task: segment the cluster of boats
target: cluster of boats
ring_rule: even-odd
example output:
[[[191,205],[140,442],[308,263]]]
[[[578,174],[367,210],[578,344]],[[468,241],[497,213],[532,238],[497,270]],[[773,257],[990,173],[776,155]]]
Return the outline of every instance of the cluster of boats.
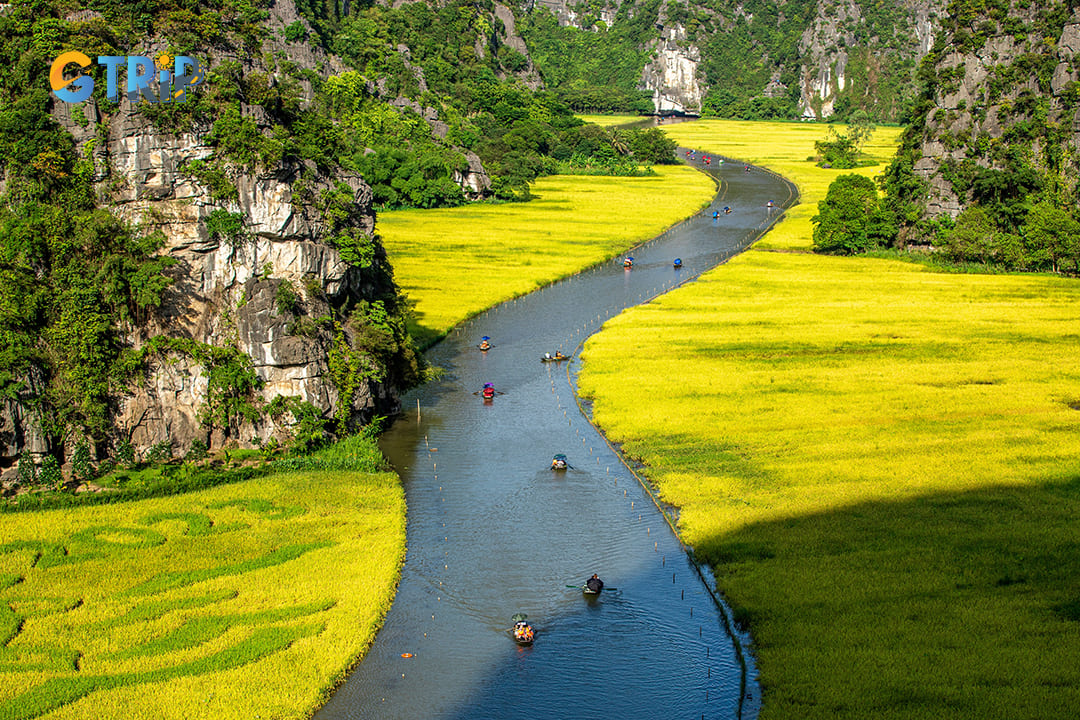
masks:
[[[536,633],[524,613],[517,613],[512,618],[513,625],[511,629],[514,640],[520,645],[530,645],[534,642]],[[566,587],[580,588],[584,595],[598,596],[604,588],[604,582],[594,573],[583,585]],[[485,404],[490,404],[498,393],[491,382],[485,382],[480,390],[475,393],[481,395]],[[553,457],[550,467],[552,471],[565,471],[571,467],[565,454],[557,453]],[[568,360],[572,357],[557,350],[553,353],[547,352],[541,358],[541,362],[560,362]],[[484,336],[477,347],[483,352],[489,351],[493,347],[490,336]],[[675,267],[681,266],[681,260],[676,259]],[[634,258],[627,258],[628,263],[632,264]]]

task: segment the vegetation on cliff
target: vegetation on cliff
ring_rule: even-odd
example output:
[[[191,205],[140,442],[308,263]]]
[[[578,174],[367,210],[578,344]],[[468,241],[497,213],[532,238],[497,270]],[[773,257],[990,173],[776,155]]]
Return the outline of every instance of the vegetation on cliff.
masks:
[[[126,180],[112,176],[107,158],[95,151],[109,137],[109,125],[120,107],[103,101],[96,104],[103,117],[94,137],[79,146],[56,119],[70,113],[76,125],[88,125],[83,106],[62,104],[47,93],[51,61],[64,50],[79,49],[94,55],[139,55],[150,38],[164,38],[174,53],[227,49],[249,63],[267,34],[265,10],[247,2],[209,2],[193,8],[135,6],[112,2],[91,3],[90,16],[69,15],[65,5],[46,1],[15,1],[0,12],[0,57],[14,70],[0,77],[0,355],[0,397],[4,402],[3,441],[9,452],[33,446],[46,477],[51,463],[65,462],[89,448],[98,461],[115,457],[126,439],[113,424],[119,398],[143,371],[148,354],[182,355],[199,364],[207,375],[207,400],[199,415],[207,428],[235,438],[238,426],[273,413],[290,412],[294,430],[310,431],[311,404],[276,408],[259,401],[260,382],[250,359],[231,346],[215,347],[185,338],[155,338],[134,352],[130,341],[146,328],[161,327],[156,313],[177,277],[172,256],[157,254],[165,237],[121,220],[109,210],[110,194]],[[215,154],[182,167],[220,202],[236,201],[239,177],[308,161],[327,169],[343,167],[339,145],[327,141],[337,126],[318,104],[304,103],[298,79],[312,75],[282,60],[289,70],[280,80],[256,71],[242,74],[240,61],[221,62],[212,78],[185,103],[166,107],[143,103],[138,108],[162,130],[202,132]],[[366,379],[389,379],[401,388],[417,380],[418,364],[401,318],[405,308],[375,239],[340,222],[354,211],[351,191],[344,200],[336,190],[304,196],[304,181],[294,185],[294,200],[314,206],[328,232],[323,241],[336,247],[371,297],[334,308],[341,326],[348,330],[349,353],[365,356]],[[237,247],[248,240],[243,215],[218,209],[205,220],[210,238]],[[289,307],[297,332],[317,328],[294,301]],[[100,89],[105,85],[104,71],[96,65],[90,71]],[[253,106],[266,111],[262,126],[253,119]],[[23,480],[42,480],[28,464]],[[358,372],[345,373],[344,382],[358,382]]]
[[[934,245],[939,255],[953,263],[993,269],[1080,273],[1080,216],[1076,210],[1080,192],[1080,165],[1073,150],[1076,140],[1072,119],[1080,105],[1080,77],[1075,70],[1072,40],[1078,33],[1070,2],[1016,3],[1005,0],[957,0],[949,5],[943,33],[919,70],[920,85],[897,156],[881,178],[880,211],[889,215],[895,231],[880,235],[870,246]]]
[[[696,48],[701,53],[697,71],[704,88],[702,114],[741,119],[795,119],[805,112],[800,103],[816,103],[815,113],[820,117],[822,96],[803,87],[817,79],[810,74],[823,73],[826,93],[836,97],[831,116],[845,120],[861,110],[880,122],[901,120],[914,84],[915,61],[921,50],[912,32],[911,9],[903,3],[860,0],[848,3],[793,0],[780,4],[766,0],[748,0],[744,2],[633,0],[614,2],[592,0],[566,5],[575,14],[568,25],[561,26],[546,5],[528,10],[521,31],[529,43],[531,55],[547,86],[579,112],[641,112],[646,103],[639,90],[643,71],[657,45],[677,35],[679,48]]]

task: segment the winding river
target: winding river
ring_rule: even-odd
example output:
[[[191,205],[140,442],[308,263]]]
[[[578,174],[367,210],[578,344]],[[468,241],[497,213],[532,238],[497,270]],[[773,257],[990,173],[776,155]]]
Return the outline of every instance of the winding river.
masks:
[[[610,317],[692,279],[746,248],[796,200],[793,186],[767,171],[715,161],[707,170],[721,185],[710,209],[730,206],[733,213],[714,219],[705,211],[633,250],[634,267],[627,271],[617,259],[496,307],[459,326],[429,352],[429,362],[446,369],[444,377],[404,397],[403,412],[383,438],[383,449],[404,482],[408,505],[408,552],[395,602],[366,658],[316,715],[316,719],[640,718],[753,718],[759,698],[751,658],[728,630],[725,615],[649,492],[591,424],[575,400],[574,383],[579,361],[540,363],[544,351],[572,353]],[[510,637],[511,615],[526,612],[537,633],[532,647],[518,647]],[[595,571],[609,586],[595,599],[574,589]],[[573,467],[561,474],[548,469],[553,453],[565,453]],[[500,392],[488,405],[476,393],[486,381]],[[490,335],[493,349],[481,353],[476,343]]]

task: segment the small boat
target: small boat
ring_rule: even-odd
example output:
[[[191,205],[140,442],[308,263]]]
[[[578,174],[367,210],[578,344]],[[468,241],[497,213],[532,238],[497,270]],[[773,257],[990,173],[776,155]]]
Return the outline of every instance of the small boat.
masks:
[[[570,356],[565,355],[559,351],[557,351],[553,354],[547,353],[541,358],[541,362],[559,362],[569,360]]]
[[[490,336],[483,336],[481,341],[478,346],[480,350],[485,352],[491,348],[490,340]]]
[[[597,595],[601,593],[604,587],[603,581],[595,573],[582,587],[583,593],[587,595]]]
[[[632,268],[634,261],[634,257],[628,257],[624,259],[623,264],[624,268]]]
[[[528,624],[526,615],[522,613],[517,613],[512,618],[514,625],[512,629],[514,640],[520,645],[531,645],[535,638],[535,633],[532,627]]]
[[[676,258],[673,262],[673,267],[677,269],[681,268],[682,266],[682,262],[681,258]]]
[[[566,455],[564,454],[555,454],[551,464],[551,470],[565,470],[569,467]]]
[[[485,383],[481,391],[481,395],[486,402],[494,399],[496,392],[492,383]]]

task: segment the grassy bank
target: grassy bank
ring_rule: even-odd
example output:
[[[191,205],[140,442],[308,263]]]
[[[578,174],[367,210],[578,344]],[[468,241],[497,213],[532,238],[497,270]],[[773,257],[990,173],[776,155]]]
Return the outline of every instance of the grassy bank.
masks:
[[[208,718],[301,718],[309,715],[332,686],[368,646],[391,601],[405,542],[403,491],[393,473],[288,472],[184,495],[105,506],[0,515],[0,717],[10,720],[29,718]]]
[[[516,204],[481,204],[442,210],[411,210],[380,213],[378,225],[398,282],[415,306],[416,325],[412,330],[423,346],[429,344],[462,320],[496,304],[603,261],[655,235],[705,206],[716,191],[710,178],[685,166],[656,166],[656,176],[636,178],[565,176],[543,177],[533,185],[534,201]]]
[[[1052,277],[947,275],[898,261],[771,252],[755,249],[666,297],[613,319],[587,345],[580,389],[594,400],[596,421],[634,457],[642,458],[665,499],[681,507],[680,531],[715,570],[718,585],[752,629],[764,692],[762,718],[1022,718],[1071,716],[1080,696],[1080,597],[1075,517],[1080,508],[1080,376],[1074,359],[1080,343],[1075,317],[1080,283]],[[813,149],[803,125],[770,128],[769,165],[788,176]],[[739,158],[756,130],[701,123],[689,144]],[[777,230],[784,246],[810,245],[796,218]],[[804,180],[804,194],[815,201],[812,183]],[[692,123],[672,130],[689,133]]]

